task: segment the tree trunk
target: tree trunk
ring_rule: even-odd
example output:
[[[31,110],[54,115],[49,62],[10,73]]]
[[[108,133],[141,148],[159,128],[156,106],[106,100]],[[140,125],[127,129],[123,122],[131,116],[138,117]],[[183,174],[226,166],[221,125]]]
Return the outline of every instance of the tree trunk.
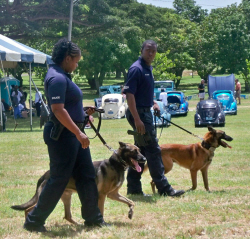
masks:
[[[245,81],[245,90],[246,92],[250,92],[250,85],[248,81]]]
[[[122,71],[124,79],[124,84],[126,82],[127,78],[127,73],[125,69],[122,69]]]
[[[94,78],[87,78],[89,86],[90,86],[90,88],[94,90],[95,88],[95,83]]]
[[[116,77],[114,78],[118,79],[121,78],[121,70],[120,69],[116,69]]]
[[[99,77],[99,86],[102,86],[103,85],[103,81],[105,76],[105,71],[101,71]],[[98,88],[99,90],[99,87]]]
[[[175,82],[175,85],[176,89],[177,89],[180,83],[184,69],[185,68],[175,68],[175,72],[174,72],[177,78]]]
[[[98,73],[95,73],[94,76],[95,88],[98,92],[100,86],[99,82]]]

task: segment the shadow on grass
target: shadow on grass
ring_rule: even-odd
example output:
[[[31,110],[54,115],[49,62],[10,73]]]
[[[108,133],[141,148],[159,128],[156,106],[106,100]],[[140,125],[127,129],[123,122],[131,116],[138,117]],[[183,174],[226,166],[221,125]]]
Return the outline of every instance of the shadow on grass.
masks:
[[[151,203],[149,204],[157,203],[157,200],[158,196],[152,195],[143,196],[141,195],[127,195],[127,197],[133,201],[138,202],[138,201],[140,202]]]

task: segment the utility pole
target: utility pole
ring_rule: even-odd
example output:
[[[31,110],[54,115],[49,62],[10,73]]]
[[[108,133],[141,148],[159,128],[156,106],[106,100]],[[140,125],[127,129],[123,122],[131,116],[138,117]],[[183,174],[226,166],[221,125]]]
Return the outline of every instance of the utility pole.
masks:
[[[70,6],[70,13],[69,20],[68,35],[68,40],[71,41],[71,36],[72,28],[73,14],[73,0],[69,0],[71,1]]]

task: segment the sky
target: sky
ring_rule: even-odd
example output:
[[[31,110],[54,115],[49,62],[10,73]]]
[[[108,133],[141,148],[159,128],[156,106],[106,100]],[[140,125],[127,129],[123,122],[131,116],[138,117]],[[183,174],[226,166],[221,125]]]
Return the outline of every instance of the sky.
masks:
[[[196,4],[197,5],[201,6],[204,9],[208,9],[210,12],[210,10],[215,8],[226,7],[234,3],[237,3],[238,6],[241,2],[241,0],[195,0]],[[139,2],[147,4],[151,4],[159,7],[172,8],[173,8],[173,1],[175,0],[136,0]]]

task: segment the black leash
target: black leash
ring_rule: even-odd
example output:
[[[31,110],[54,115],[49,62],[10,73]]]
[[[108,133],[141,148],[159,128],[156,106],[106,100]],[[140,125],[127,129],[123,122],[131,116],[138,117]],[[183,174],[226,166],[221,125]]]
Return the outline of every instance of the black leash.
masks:
[[[115,150],[108,145],[107,144],[106,142],[100,134],[99,131],[100,131],[101,123],[101,113],[102,113],[106,112],[102,109],[99,109],[95,107],[94,108],[92,107],[84,107],[84,111],[86,111],[90,108],[96,109],[94,110],[99,113],[99,120],[97,128],[95,127],[93,123],[89,120],[88,121],[91,126],[91,127],[95,132],[96,133],[95,137],[91,138],[88,139],[94,139],[97,135],[103,144],[105,146],[110,150],[116,153],[116,150]]]
[[[163,120],[163,124],[164,124],[164,120],[172,124],[186,132],[192,135],[193,136],[198,138],[202,140],[203,142],[204,139],[200,137],[199,136],[194,134],[191,132],[176,124],[171,121],[168,120],[158,114],[157,116],[156,114],[157,117]]]

